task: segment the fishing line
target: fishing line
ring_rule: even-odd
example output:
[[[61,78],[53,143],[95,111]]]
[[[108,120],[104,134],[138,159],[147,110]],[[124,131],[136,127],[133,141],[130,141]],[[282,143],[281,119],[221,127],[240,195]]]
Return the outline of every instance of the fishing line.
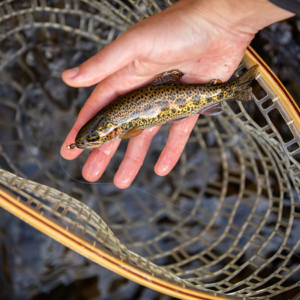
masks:
[[[155,198],[160,201],[164,202],[190,215],[194,215],[199,218],[205,221],[210,222],[210,219],[199,215],[197,213],[193,213],[171,202],[172,201],[165,200],[151,193],[136,187],[130,186],[129,187],[129,188],[134,189],[151,196]],[[60,163],[61,167],[66,174],[67,175],[73,180],[77,182],[82,184],[95,185],[114,185],[114,183],[93,182],[87,182],[76,179],[69,174],[64,167],[62,163],[62,157],[60,154]],[[228,231],[233,233],[237,235],[238,237],[239,232],[234,230],[234,229],[229,228],[229,230]],[[216,222],[213,223],[218,226],[219,226],[224,229],[227,229],[227,227],[223,225]],[[282,245],[276,243],[272,241],[269,241],[270,244],[281,247]],[[244,235],[240,236],[249,239],[253,237],[242,234]],[[296,257],[300,258],[300,255],[293,253]],[[257,244],[257,241],[254,242]]]

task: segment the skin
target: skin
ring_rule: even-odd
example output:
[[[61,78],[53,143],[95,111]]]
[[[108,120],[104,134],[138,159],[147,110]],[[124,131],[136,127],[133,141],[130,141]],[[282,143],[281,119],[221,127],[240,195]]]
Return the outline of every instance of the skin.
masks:
[[[84,124],[100,110],[116,98],[130,91],[150,83],[159,74],[167,70],[178,69],[184,73],[181,83],[206,83],[216,78],[227,81],[238,65],[242,58],[246,48],[253,38],[257,31],[277,21],[291,17],[294,15],[265,0],[242,1],[238,0],[182,0],[171,7],[160,13],[143,20],[128,30],[94,56],[76,68],[64,72],[62,77],[66,84],[75,87],[83,87],[98,84],[82,109],[74,125],[61,148],[61,155],[66,159],[75,159],[83,150],[79,149],[69,150],[65,146],[74,143],[77,134]],[[152,140],[160,126],[144,130],[139,136],[130,139],[125,156],[114,178],[115,185],[120,188],[127,188],[132,182],[141,167]],[[164,176],[170,172],[178,160],[182,152],[199,115],[194,115],[180,123],[172,124],[167,142],[154,168],[157,175]],[[118,140],[94,149],[89,156],[82,172],[85,179],[92,182],[100,178],[118,147],[120,141]]]

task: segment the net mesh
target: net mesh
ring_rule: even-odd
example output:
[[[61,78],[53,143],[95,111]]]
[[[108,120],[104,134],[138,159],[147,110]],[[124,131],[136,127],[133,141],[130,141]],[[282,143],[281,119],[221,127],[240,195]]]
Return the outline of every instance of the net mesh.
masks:
[[[105,184],[87,185],[76,182],[61,169],[59,151],[62,142],[92,88],[73,89],[64,85],[60,78],[61,72],[86,60],[136,22],[171,5],[171,1],[41,1],[4,1],[0,3],[0,145],[0,186],[10,190],[26,205],[92,244],[153,275],[184,287],[229,296],[268,299],[292,289],[298,291],[300,274],[299,257],[300,253],[299,148],[300,136],[299,131],[277,96],[258,72],[254,88],[255,100],[250,103],[232,102],[224,103],[224,113],[216,117],[200,116],[178,164],[167,177],[159,177],[151,170],[166,141],[169,127],[164,126],[153,142],[141,171],[132,188],[122,191],[109,184],[124,154],[126,143],[122,144],[101,180]],[[76,179],[81,180],[81,167],[87,156],[83,154],[73,162],[62,162],[66,172]],[[233,76],[237,76],[251,65],[245,58]]]

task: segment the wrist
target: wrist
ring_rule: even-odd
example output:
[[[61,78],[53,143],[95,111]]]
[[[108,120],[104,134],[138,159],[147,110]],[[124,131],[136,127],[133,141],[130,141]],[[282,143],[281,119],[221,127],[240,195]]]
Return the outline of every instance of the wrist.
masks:
[[[271,24],[294,16],[294,14],[278,6],[267,0],[252,0],[248,1],[234,0],[191,0],[195,3],[195,8],[201,16],[218,26],[238,33],[251,34],[256,34],[258,31]]]

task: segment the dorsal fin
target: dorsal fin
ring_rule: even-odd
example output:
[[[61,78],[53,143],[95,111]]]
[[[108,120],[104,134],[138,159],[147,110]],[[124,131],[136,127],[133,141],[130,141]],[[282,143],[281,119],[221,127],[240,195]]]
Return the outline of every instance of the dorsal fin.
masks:
[[[159,75],[150,85],[154,85],[171,84],[176,84],[182,78],[184,74],[181,71],[177,70],[169,70],[171,71],[167,71]]]
[[[219,79],[213,79],[208,83],[211,85],[215,85],[220,84],[223,82]]]

